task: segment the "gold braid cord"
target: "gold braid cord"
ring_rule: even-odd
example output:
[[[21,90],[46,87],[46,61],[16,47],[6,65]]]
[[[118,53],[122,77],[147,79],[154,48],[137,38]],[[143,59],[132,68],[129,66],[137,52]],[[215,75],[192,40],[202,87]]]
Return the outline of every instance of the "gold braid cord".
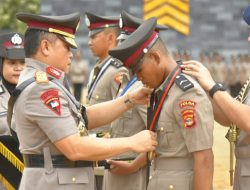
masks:
[[[0,183],[8,190],[15,190],[15,188],[10,184],[6,178],[4,178],[4,177],[0,172]]]
[[[234,154],[235,144],[238,138],[239,134],[239,130],[236,125],[232,123],[229,127],[230,127],[226,135],[226,137],[228,140],[230,144],[230,171],[229,169],[230,177],[230,183],[231,187],[233,185],[233,181],[234,165]],[[239,102],[243,103],[249,91],[250,85],[250,76],[245,83],[244,82],[243,86],[240,91],[238,96],[236,98]]]
[[[20,172],[22,172],[24,168],[24,163],[23,165],[22,161],[18,160],[20,159],[16,157],[15,154],[12,153],[4,144],[0,142],[0,154],[2,154],[8,161],[12,163],[12,165],[16,167]]]

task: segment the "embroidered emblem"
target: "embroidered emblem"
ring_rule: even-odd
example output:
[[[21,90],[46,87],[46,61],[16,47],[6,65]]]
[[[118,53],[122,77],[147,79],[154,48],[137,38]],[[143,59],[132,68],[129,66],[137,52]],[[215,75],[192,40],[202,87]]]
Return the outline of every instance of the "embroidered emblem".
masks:
[[[61,77],[62,73],[61,71],[51,66],[50,66],[46,68],[47,73],[54,77],[58,79]]]
[[[58,90],[52,89],[50,90],[48,90],[43,93],[40,97],[41,99],[47,107],[53,111],[58,115],[61,115],[61,106],[59,97],[58,92]]]
[[[0,95],[4,93],[5,91],[2,85],[0,85]]]
[[[190,128],[194,127],[196,122],[195,121],[195,110],[191,109],[187,109],[182,111],[182,116],[185,129],[186,128]]]
[[[180,101],[179,106],[181,109],[185,107],[195,107],[196,103],[196,102],[189,100],[185,100],[181,102]]]
[[[48,79],[47,73],[46,73],[42,71],[37,71],[35,74],[36,83],[48,83],[49,80]]]
[[[22,43],[22,39],[18,34],[14,34],[16,35],[12,36],[11,40],[12,44],[17,45],[21,45]]]

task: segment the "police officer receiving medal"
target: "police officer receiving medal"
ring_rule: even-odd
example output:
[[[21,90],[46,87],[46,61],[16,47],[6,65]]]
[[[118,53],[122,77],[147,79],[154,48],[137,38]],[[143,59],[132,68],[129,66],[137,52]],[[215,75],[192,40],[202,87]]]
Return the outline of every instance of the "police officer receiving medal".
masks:
[[[40,189],[69,189],[94,190],[93,161],[101,160],[127,151],[144,152],[154,150],[157,143],[155,140],[155,134],[145,130],[131,137],[115,139],[100,139],[87,136],[87,128],[91,129],[109,123],[126,111],[139,104],[144,104],[148,101],[148,97],[152,90],[144,87],[112,101],[88,107],[81,106],[63,85],[63,80],[66,72],[68,72],[71,61],[72,55],[69,48],[76,48],[75,37],[76,28],[80,19],[80,14],[76,13],[60,16],[52,16],[36,15],[24,13],[18,13],[16,18],[26,23],[28,27],[25,34],[25,39],[26,67],[22,73],[14,94],[10,100],[10,104],[14,105],[14,109],[16,124],[16,129],[20,144],[20,149],[24,159],[25,167],[19,190]]]
[[[125,66],[131,69],[142,83],[155,89],[153,94],[151,95],[150,106],[148,110],[148,129],[157,132],[157,137],[158,145],[155,152],[149,152],[149,159],[154,159],[152,169],[153,171],[149,179],[148,190],[160,190],[164,189],[187,190],[212,190],[213,168],[213,154],[212,150],[213,140],[213,121],[212,106],[205,92],[199,85],[197,81],[181,72],[180,66],[181,62],[175,62],[155,30],[156,22],[156,18],[151,18],[145,22],[123,42],[117,47],[111,50],[109,54],[115,58],[121,60]],[[114,163],[114,171],[119,167],[132,167],[136,168],[137,164],[141,165],[146,163],[146,157],[140,156],[130,164],[121,166]]]

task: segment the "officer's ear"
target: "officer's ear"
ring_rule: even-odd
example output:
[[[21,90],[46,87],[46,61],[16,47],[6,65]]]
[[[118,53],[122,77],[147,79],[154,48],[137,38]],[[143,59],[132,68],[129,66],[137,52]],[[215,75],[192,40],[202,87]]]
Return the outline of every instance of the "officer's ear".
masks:
[[[41,53],[45,56],[47,56],[45,57],[49,56],[51,47],[51,42],[46,39],[42,39],[44,40],[41,40],[40,47]]]
[[[160,64],[161,60],[161,57],[159,52],[154,50],[151,50],[149,53],[149,57],[155,62],[157,63],[155,64]]]

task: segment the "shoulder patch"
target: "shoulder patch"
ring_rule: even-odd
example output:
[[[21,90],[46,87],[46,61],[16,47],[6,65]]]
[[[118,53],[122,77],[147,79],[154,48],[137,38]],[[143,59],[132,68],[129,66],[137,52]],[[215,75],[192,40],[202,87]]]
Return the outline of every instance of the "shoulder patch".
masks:
[[[36,83],[48,83],[49,80],[48,79],[47,73],[46,73],[42,71],[38,71],[35,73],[35,77]]]
[[[175,82],[178,87],[184,91],[185,91],[194,87],[194,84],[183,75],[181,74],[176,76]]]
[[[115,66],[113,67],[119,68],[123,66],[123,63],[119,61],[116,61],[112,59],[110,63],[110,65]]]
[[[40,98],[49,109],[50,109],[58,115],[60,116],[61,114],[61,106],[60,101],[59,94],[58,90],[54,89],[49,89],[51,90],[48,90],[41,94]]]

